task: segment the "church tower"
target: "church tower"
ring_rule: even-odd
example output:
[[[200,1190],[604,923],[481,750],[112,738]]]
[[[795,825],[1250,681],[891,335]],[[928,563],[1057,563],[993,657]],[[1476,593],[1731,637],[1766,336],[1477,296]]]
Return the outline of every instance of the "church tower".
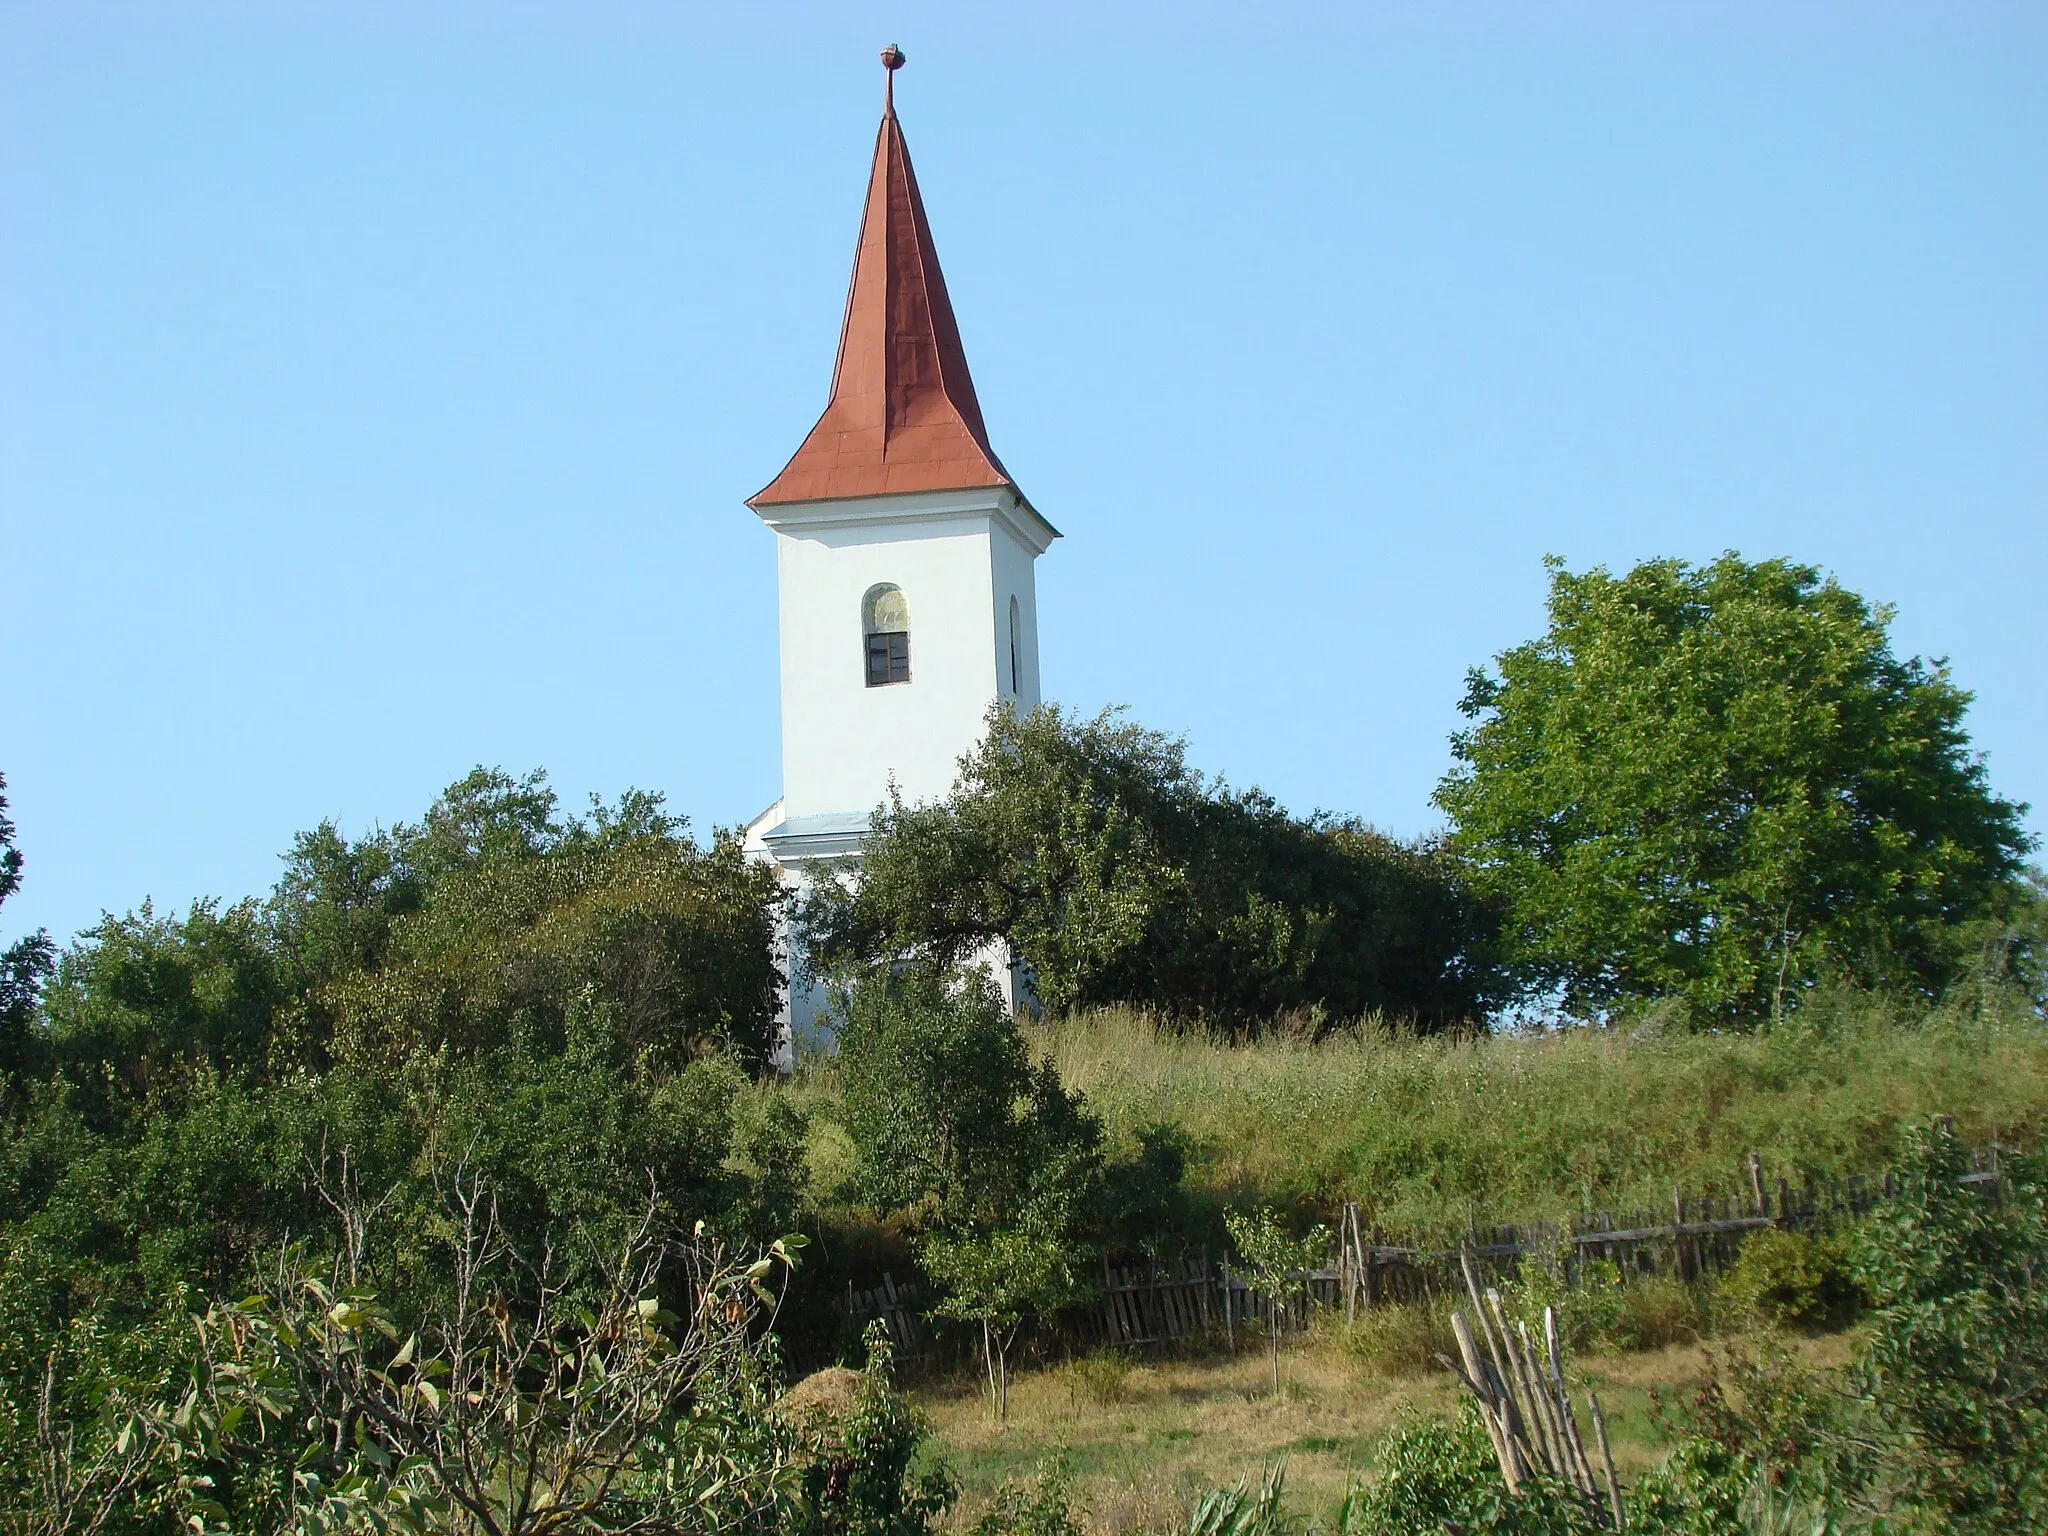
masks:
[[[1034,563],[1058,534],[1022,494],[989,443],[893,99],[893,79],[905,56],[894,45],[884,51],[885,97],[829,398],[823,413],[785,468],[747,504],[776,533],[783,785],[781,798],[748,828],[747,844],[801,886],[815,861],[856,857],[872,811],[895,786],[907,804],[944,797],[952,788],[957,760],[979,742],[990,703],[1007,699],[1026,712],[1040,702]],[[810,1025],[821,1000],[793,985],[788,1023],[799,1033]]]

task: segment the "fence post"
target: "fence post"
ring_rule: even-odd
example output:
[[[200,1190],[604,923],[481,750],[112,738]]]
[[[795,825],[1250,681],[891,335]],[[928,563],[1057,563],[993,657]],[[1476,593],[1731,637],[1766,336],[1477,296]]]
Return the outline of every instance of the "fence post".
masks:
[[[1223,1303],[1227,1342],[1232,1354],[1236,1352],[1234,1325],[1234,1301],[1232,1290],[1230,1268],[1226,1259],[1221,1262]]]

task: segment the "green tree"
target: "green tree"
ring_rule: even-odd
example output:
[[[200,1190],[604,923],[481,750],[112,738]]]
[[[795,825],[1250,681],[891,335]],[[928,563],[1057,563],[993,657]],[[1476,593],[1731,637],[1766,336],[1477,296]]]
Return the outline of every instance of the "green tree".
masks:
[[[955,1231],[995,1228],[1030,1199],[1035,1170],[1057,1162],[1066,1167],[1078,1194],[1090,1189],[1099,1171],[1101,1128],[1076,1095],[1066,1093],[1050,1060],[1033,1065],[1015,1021],[987,977],[976,970],[943,976],[916,966],[865,976],[842,997],[838,1039],[844,1122],[858,1156],[857,1177],[863,1195],[880,1212],[920,1207],[925,1224]]]
[[[1007,1423],[1007,1359],[1023,1322],[1032,1317],[1048,1318],[1084,1294],[1083,1253],[1073,1237],[1074,1199],[1070,1185],[1071,1159],[1061,1159],[1035,1172],[1033,1196],[1013,1218],[993,1227],[953,1234],[932,1233],[919,1248],[924,1269],[947,1291],[935,1314],[979,1325],[989,1383],[1000,1423]]]
[[[1039,998],[1053,1010],[1117,1001],[1234,1029],[1259,1027],[1285,1011],[1317,1012],[1334,1021],[1380,1010],[1431,1025],[1477,1017],[1493,996],[1487,944],[1491,921],[1451,860],[1429,845],[1402,845],[1354,822],[1290,816],[1260,790],[1236,791],[1188,768],[1182,743],[1106,713],[1084,721],[1047,706],[1023,716],[997,705],[982,743],[964,759],[952,798],[930,807],[887,803],[876,811],[857,882],[821,882],[804,915],[809,951],[825,969],[861,970],[910,954],[936,970],[958,965],[992,945],[1009,944],[1030,964]]]
[[[324,829],[301,840],[273,913],[309,983],[303,1002],[308,1046],[342,1058],[397,1060],[416,1049],[468,1051],[527,1038],[543,1049],[560,1049],[571,1008],[587,996],[610,1010],[629,1050],[674,1069],[707,1050],[728,1050],[751,1068],[762,1068],[773,1048],[779,974],[772,953],[780,893],[772,871],[747,859],[732,836],[700,848],[654,796],[628,791],[614,807],[595,802],[589,818],[558,819],[544,779],[479,770],[445,792],[419,827],[402,826],[350,849]]]
[[[1269,1210],[1259,1209],[1249,1213],[1225,1212],[1225,1224],[1240,1261],[1250,1272],[1255,1290],[1267,1299],[1265,1325],[1269,1343],[1274,1394],[1281,1390],[1281,1341],[1294,1298],[1305,1291],[1308,1273],[1320,1267],[1329,1253],[1329,1232],[1319,1225],[1301,1238],[1292,1237]]]
[[[1507,954],[1532,994],[1558,990],[1568,1010],[1600,1010],[1632,997],[1679,996],[1705,1021],[1726,1023],[1779,1012],[1826,971],[1938,990],[1955,971],[1957,927],[2013,895],[2028,842],[2019,806],[1993,795],[1961,724],[1968,698],[1937,664],[1894,656],[1886,632],[1891,615],[1810,568],[1778,560],[1750,563],[1730,554],[1702,568],[1660,559],[1616,577],[1600,567],[1576,576],[1551,559],[1547,633],[1498,657],[1498,673],[1472,672],[1461,708],[1474,724],[1452,737],[1457,765],[1435,792],[1481,888],[1505,909]]]
[[[55,947],[46,931],[39,930],[0,950],[0,1102],[18,1097],[16,1075],[37,1070],[41,1065],[40,1039],[35,1025],[36,1010],[42,987],[54,971]],[[24,856],[15,842],[17,827],[7,814],[6,777],[0,773],[0,906],[20,889]]]

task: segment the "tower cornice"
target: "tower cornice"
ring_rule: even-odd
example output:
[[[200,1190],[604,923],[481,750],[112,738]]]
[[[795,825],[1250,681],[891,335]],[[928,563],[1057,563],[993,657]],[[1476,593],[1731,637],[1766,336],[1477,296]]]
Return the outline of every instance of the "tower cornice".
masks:
[[[759,517],[777,532],[800,536],[830,529],[929,524],[983,516],[1005,530],[1036,557],[1062,534],[1013,487],[1007,486],[828,498],[777,503],[750,503]]]

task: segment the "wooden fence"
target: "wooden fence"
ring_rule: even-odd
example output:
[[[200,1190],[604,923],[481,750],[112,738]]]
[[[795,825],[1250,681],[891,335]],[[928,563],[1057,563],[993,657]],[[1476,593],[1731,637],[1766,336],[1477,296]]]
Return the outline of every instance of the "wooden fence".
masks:
[[[1526,1255],[1552,1255],[1575,1282],[1589,1260],[1609,1262],[1623,1281],[1659,1273],[1690,1281],[1728,1268],[1749,1233],[1768,1228],[1825,1229],[1896,1197],[1894,1175],[1833,1181],[1766,1179],[1761,1158],[1752,1153],[1732,1192],[1689,1196],[1674,1188],[1671,1207],[1661,1212],[1587,1212],[1572,1224],[1470,1225],[1457,1245],[1384,1242],[1382,1234],[1368,1232],[1355,1202],[1342,1208],[1327,1265],[1297,1274],[1281,1299],[1290,1331],[1306,1325],[1311,1307],[1343,1307],[1351,1321],[1361,1309],[1464,1294],[1464,1264],[1493,1280],[1512,1278]],[[1165,1262],[1102,1254],[1101,1279],[1089,1300],[1061,1315],[1060,1326],[1076,1343],[1088,1346],[1146,1347],[1220,1335],[1234,1349],[1247,1327],[1261,1334],[1277,1300],[1261,1292],[1228,1256],[1213,1266],[1206,1250]],[[847,1288],[847,1312],[860,1324],[881,1317],[900,1353],[916,1354],[928,1341],[923,1290],[885,1275],[874,1289]],[[1996,1186],[1999,1148],[1976,1152],[1963,1184]]]
[[[846,1312],[862,1329],[871,1321],[879,1319],[885,1323],[892,1343],[900,1355],[916,1354],[926,1342],[927,1334],[923,1324],[923,1315],[928,1306],[923,1287],[913,1282],[899,1286],[890,1273],[884,1273],[878,1285],[869,1289],[856,1289],[849,1280],[846,1297]]]

